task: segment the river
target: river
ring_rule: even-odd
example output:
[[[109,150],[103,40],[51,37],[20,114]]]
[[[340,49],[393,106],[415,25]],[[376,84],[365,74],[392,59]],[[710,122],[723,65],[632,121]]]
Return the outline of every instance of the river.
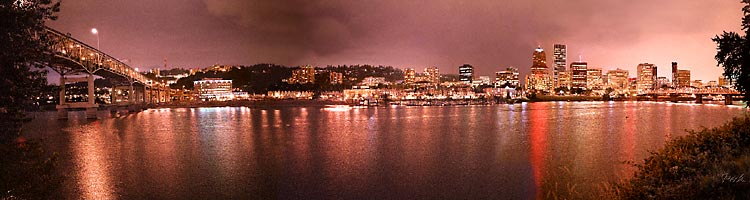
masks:
[[[29,138],[43,139],[48,149],[60,153],[60,169],[66,176],[62,196],[71,199],[504,199],[528,199],[560,197],[590,198],[609,182],[629,177],[635,169],[622,161],[640,161],[669,140],[687,134],[685,130],[719,126],[731,118],[744,116],[747,110],[743,107],[643,102],[542,102],[507,105],[436,107],[387,107],[357,108],[285,107],[262,109],[239,107],[152,109],[118,118],[102,117],[98,120],[87,120],[83,113],[71,113],[70,120],[56,120],[54,112],[34,114],[35,119],[25,125],[24,134]]]

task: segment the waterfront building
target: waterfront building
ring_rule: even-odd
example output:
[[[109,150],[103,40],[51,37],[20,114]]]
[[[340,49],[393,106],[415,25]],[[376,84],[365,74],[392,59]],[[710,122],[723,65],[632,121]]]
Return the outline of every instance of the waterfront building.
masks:
[[[415,69],[411,68],[406,68],[404,74],[404,83],[408,84],[412,84],[416,82],[416,74]]]
[[[565,88],[570,89],[572,86],[572,75],[571,71],[562,71],[558,72],[558,82],[557,87],[560,88]]]
[[[329,75],[330,84],[335,85],[343,84],[343,73],[334,72],[330,72]]]
[[[726,76],[725,78],[723,75],[720,75],[718,78],[718,85],[722,87],[727,87],[731,88],[731,85],[728,80],[727,82]]]
[[[470,84],[472,83],[474,74],[474,67],[469,64],[465,64],[461,66],[459,66],[459,80],[465,83]]]
[[[719,85],[717,81],[713,80],[709,81],[708,82],[706,85],[708,87],[718,87]]]
[[[505,70],[496,72],[495,83],[495,87],[504,87],[506,86],[514,88],[518,86],[519,86],[519,74],[518,69],[517,69],[513,67],[509,67]]]
[[[675,87],[690,87],[691,76],[689,70],[678,70],[677,82],[677,86]]]
[[[609,70],[607,74],[607,79],[608,86],[616,91],[628,90],[629,86],[629,80],[628,82],[629,75],[629,71],[617,68],[617,69],[613,70]]]
[[[440,76],[439,69],[436,67],[428,67],[424,69],[424,76],[426,77],[426,81],[431,83],[438,84],[440,83]]]
[[[170,89],[170,99],[173,101],[190,101],[194,99],[193,93],[194,92],[188,89]]]
[[[572,62],[570,65],[570,69],[572,73],[571,83],[571,88],[580,89],[586,89],[587,87],[587,77],[588,71],[587,66],[587,62]]]
[[[198,96],[195,98],[207,101],[213,101],[217,100],[220,101],[233,99],[232,90],[232,80],[223,80],[220,78],[205,78],[201,80],[194,81],[194,93]]]
[[[658,89],[664,87],[669,87],[670,83],[670,81],[665,77],[657,77],[656,81],[656,85],[655,89]]]
[[[697,88],[701,88],[703,87],[703,83],[702,80],[695,80],[691,81],[691,87]]]
[[[591,69],[587,69],[586,78],[586,86],[589,90],[596,89],[601,89],[604,85],[602,78],[602,69],[597,68],[593,68]]]
[[[267,96],[268,97],[278,99],[312,99],[314,93],[309,91],[268,91]]]
[[[640,93],[645,92],[649,90],[653,90],[656,86],[657,69],[656,65],[647,63],[642,63],[637,66],[637,77],[638,81],[637,86],[637,91]]]
[[[292,84],[301,84],[314,83],[315,81],[315,71],[314,67],[307,65],[308,66],[303,66],[299,69],[293,70],[292,77],[286,81],[289,83]]]
[[[386,82],[385,77],[365,77],[361,83],[361,85],[370,86],[376,86],[380,84],[386,84]]]
[[[564,44],[554,44],[554,50],[553,55],[554,57],[553,80],[556,87],[560,87],[559,84],[559,73],[562,72],[566,71],[566,64],[567,66],[566,57],[566,45]]]

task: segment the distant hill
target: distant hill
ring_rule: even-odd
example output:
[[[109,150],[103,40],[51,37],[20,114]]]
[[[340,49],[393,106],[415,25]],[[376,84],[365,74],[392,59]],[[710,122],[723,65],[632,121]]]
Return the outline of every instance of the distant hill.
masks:
[[[316,68],[316,80],[314,84],[288,84],[282,80],[292,77],[292,71],[301,67],[290,67],[272,64],[258,64],[249,66],[234,66],[225,71],[217,70],[205,70],[184,78],[179,79],[176,84],[169,86],[176,89],[180,88],[193,89],[193,82],[205,78],[216,78],[229,79],[233,80],[233,88],[238,88],[250,93],[263,94],[274,90],[303,91],[341,91],[354,85],[360,82],[366,77],[370,76],[377,77],[385,77],[386,81],[395,81],[402,80],[404,75],[402,70],[389,66],[353,65],[328,66],[323,68]],[[330,72],[342,73],[344,77],[344,83],[335,85],[330,84],[329,76]]]

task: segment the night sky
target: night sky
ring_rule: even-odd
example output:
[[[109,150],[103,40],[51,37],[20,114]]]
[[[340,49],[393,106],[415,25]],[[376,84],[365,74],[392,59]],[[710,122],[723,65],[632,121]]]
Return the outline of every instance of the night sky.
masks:
[[[163,66],[163,59],[167,57],[169,67],[206,67],[214,64],[247,65],[259,63],[273,63],[293,66],[309,64],[319,66],[349,64],[370,64],[417,68],[419,72],[426,66],[438,66],[442,73],[456,74],[458,65],[469,63],[474,65],[479,75],[489,75],[510,66],[519,67],[523,76],[530,70],[532,52],[539,44],[547,51],[548,63],[552,64],[552,45],[559,42],[568,45],[568,61],[577,61],[580,55],[592,67],[606,70],[617,67],[631,70],[631,76],[635,76],[635,67],[642,61],[659,65],[659,76],[671,77],[669,70],[671,61],[679,61],[680,68],[692,70],[692,79],[715,80],[721,73],[714,59],[716,45],[709,39],[725,30],[739,32],[742,6],[739,0],[688,1],[682,0],[641,0],[619,1],[583,0],[514,0],[510,1],[488,0],[456,1],[444,0],[422,1],[385,0],[370,1],[348,0],[337,1],[281,0],[266,1],[240,0],[118,0],[114,1],[74,0],[63,1],[59,20],[47,24],[62,32],[68,32],[78,39],[95,47],[96,37],[90,33],[91,28],[99,29],[101,50],[115,57],[128,60],[131,66],[146,69]]]

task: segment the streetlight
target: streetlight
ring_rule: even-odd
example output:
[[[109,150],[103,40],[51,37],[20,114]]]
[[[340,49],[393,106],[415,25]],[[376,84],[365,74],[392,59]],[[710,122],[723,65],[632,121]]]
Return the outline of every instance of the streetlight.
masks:
[[[96,28],[92,28],[91,31],[92,34],[96,35],[97,39],[97,49],[99,49],[100,48],[99,43],[99,37],[98,30]]]

